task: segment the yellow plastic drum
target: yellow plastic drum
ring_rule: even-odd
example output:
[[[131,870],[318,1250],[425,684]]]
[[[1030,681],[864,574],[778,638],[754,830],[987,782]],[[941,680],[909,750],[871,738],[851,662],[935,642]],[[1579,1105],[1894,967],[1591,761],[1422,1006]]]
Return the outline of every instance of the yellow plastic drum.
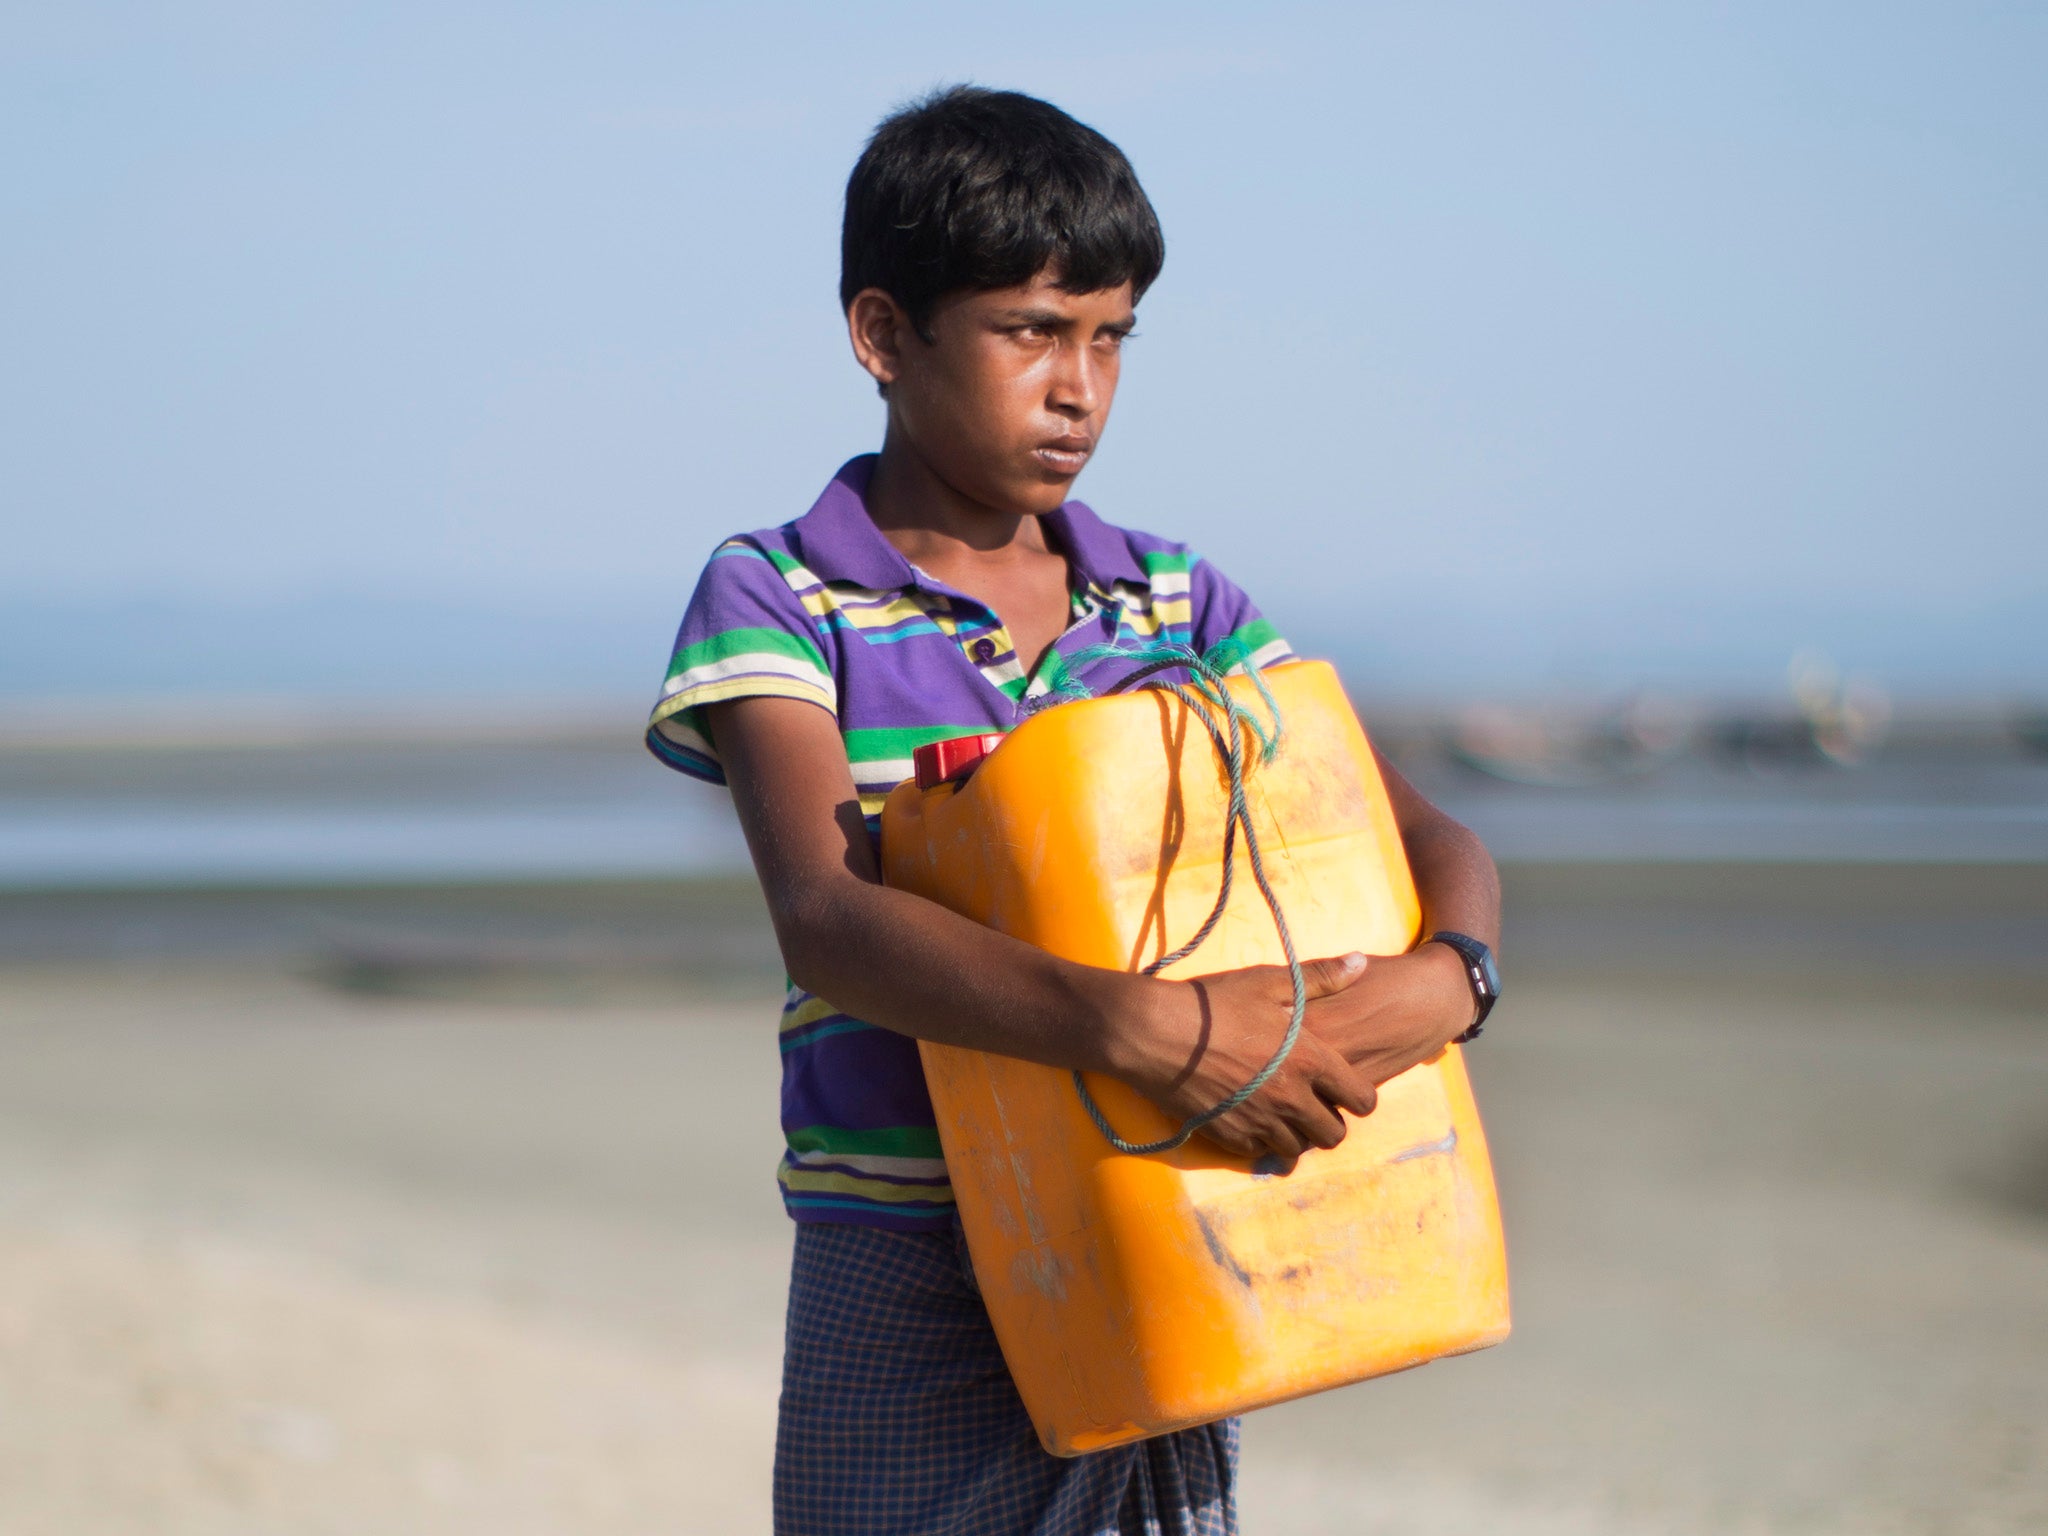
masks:
[[[1307,1153],[1288,1174],[1266,1174],[1200,1140],[1148,1157],[1116,1153],[1086,1115],[1067,1071],[924,1042],[921,1053],[976,1274],[1005,1357],[1047,1450],[1073,1456],[1496,1344],[1509,1333],[1505,1259],[1494,1180],[1458,1047],[1384,1085],[1374,1114],[1353,1120],[1340,1148]],[[1135,970],[1176,948],[1197,930],[1219,895],[1228,776],[1202,723],[1174,696],[1148,690],[1061,705],[1023,723],[959,783],[898,786],[883,812],[885,879],[1077,963]],[[1267,870],[1302,957],[1404,953],[1418,938],[1419,907],[1388,800],[1365,736],[1333,670],[1324,663],[1290,663],[1265,674],[1286,723],[1279,756],[1250,770],[1247,791]],[[1209,942],[1164,975],[1190,976],[1283,959],[1272,919],[1243,867],[1227,911]],[[1175,1130],[1165,1113],[1119,1083],[1091,1076],[1089,1087],[1125,1140],[1151,1142]],[[1250,681],[1229,684],[1250,708],[1260,708]]]

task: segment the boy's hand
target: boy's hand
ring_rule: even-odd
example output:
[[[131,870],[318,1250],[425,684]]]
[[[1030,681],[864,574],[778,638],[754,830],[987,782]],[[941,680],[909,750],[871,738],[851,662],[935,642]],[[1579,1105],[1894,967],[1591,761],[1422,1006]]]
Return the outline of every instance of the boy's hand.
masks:
[[[1240,1089],[1264,1067],[1283,1037],[1293,998],[1288,973],[1284,966],[1258,966],[1184,982],[1160,982],[1168,1015],[1152,1033],[1159,1043],[1151,1058],[1118,1075],[1180,1121],[1207,1110]],[[1230,1152],[1253,1159],[1270,1153],[1290,1160],[1311,1147],[1330,1149],[1341,1143],[1347,1129],[1337,1109],[1368,1115],[1377,1101],[1374,1084],[1313,1028],[1318,1007],[1340,995],[1368,970],[1365,956],[1354,955],[1303,964],[1310,1010],[1295,1047],[1274,1077],[1244,1104],[1205,1126],[1200,1134]]]
[[[1357,982],[1309,1007],[1306,1026],[1376,1085],[1440,1054],[1446,1045],[1471,1025],[1476,1006],[1460,958],[1443,944],[1425,943],[1406,955],[1371,958]]]
[[[1309,1001],[1302,1036],[1276,1076],[1247,1102],[1203,1128],[1202,1135],[1236,1155],[1294,1157],[1311,1147],[1328,1149],[1342,1143],[1346,1129],[1338,1108],[1363,1116],[1376,1106],[1376,1085],[1436,1056],[1470,1024],[1473,1006],[1461,963],[1444,945],[1425,945],[1406,956],[1371,958],[1356,954],[1304,964]],[[1278,1046],[1292,1002],[1286,968],[1265,965],[1177,984],[1194,994],[1200,1009],[1200,1033],[1192,1057],[1163,1082],[1157,1072],[1127,1074],[1127,1081],[1181,1120],[1210,1108],[1250,1080]]]

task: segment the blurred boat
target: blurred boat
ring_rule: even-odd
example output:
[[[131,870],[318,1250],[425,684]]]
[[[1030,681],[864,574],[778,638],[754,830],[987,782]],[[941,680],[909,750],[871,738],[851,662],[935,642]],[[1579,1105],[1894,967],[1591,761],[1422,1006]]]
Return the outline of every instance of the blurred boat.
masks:
[[[2011,735],[2023,749],[2035,755],[2048,756],[2048,707],[2036,709],[2022,709],[2015,712],[2010,719]]]
[[[1886,741],[1894,715],[1889,694],[1871,678],[1844,677],[1830,659],[1814,651],[1795,655],[1787,671],[1792,708],[1786,711],[1727,716],[1714,723],[1709,735],[1718,754],[1755,770],[1805,766],[1853,767],[1862,763]]]
[[[1459,712],[1449,724],[1445,746],[1449,755],[1462,765],[1506,782],[1543,787],[1574,788],[1604,784],[1652,773],[1687,751],[1697,732],[1696,713],[1681,702],[1654,694],[1637,694],[1613,704],[1591,708],[1478,705]]]
[[[1719,710],[1646,691],[1603,705],[1476,706],[1460,712],[1450,721],[1444,746],[1449,755],[1464,766],[1505,782],[1549,788],[1587,788],[1643,777],[1689,755],[1707,755],[1754,770],[1860,765],[1884,744],[1894,715],[1889,695],[1870,678],[1844,677],[1828,658],[1809,651],[1794,657],[1788,671],[1789,696],[1783,705]]]

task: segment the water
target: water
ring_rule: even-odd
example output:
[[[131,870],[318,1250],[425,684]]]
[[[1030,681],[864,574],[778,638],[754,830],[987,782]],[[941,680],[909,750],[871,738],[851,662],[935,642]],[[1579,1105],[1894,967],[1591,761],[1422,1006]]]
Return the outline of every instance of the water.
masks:
[[[0,889],[145,886],[418,883],[689,875],[745,868],[745,849],[724,794],[668,773],[631,741],[599,739],[531,747],[398,741],[339,745],[125,752],[59,748],[0,753]]]
[[[395,883],[672,876],[745,870],[746,852],[724,794],[663,769],[630,738],[591,737],[534,745],[403,740],[218,748],[44,746],[0,751],[0,890]],[[1424,792],[1479,831],[1502,861],[1809,861],[2048,862],[2048,758],[2013,750],[1897,751],[1854,771],[1818,765],[1762,772],[1710,759],[1684,759],[1640,779],[1568,791],[1503,783],[1454,764],[1419,736],[1395,745],[1396,758]]]
[[[2048,761],[2009,761],[1941,762],[1881,760],[1854,770],[1818,767],[1764,776],[1714,763],[1680,762],[1651,778],[1615,786],[1562,790],[1492,783],[1467,773],[1426,775],[1424,792],[1483,835],[1498,859],[1524,861],[1730,861],[2048,863]]]

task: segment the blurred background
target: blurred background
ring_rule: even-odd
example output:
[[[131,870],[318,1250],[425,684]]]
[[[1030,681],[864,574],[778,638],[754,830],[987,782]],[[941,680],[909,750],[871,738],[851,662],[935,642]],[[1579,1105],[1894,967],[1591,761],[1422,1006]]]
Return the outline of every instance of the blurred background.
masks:
[[[1499,1350],[1257,1415],[1246,1424],[1245,1528],[1268,1533],[2012,1533],[2048,1528],[2048,315],[2048,13],[1995,5],[1100,6],[1078,15],[938,7],[201,4],[0,8],[0,509],[0,1533],[764,1530],[788,1233],[774,1194],[777,957],[723,797],[660,770],[637,740],[695,571],[721,536],[797,516],[843,459],[876,445],[880,406],[847,356],[835,300],[839,191],[873,120],[931,85],[965,79],[1048,95],[1126,148],[1160,211],[1170,244],[1086,498],[1109,518],[1186,538],[1245,585],[1302,649],[1336,659],[1380,744],[1497,851],[1508,887],[1507,1000],[1472,1063],[1496,1148],[1516,1269],[1517,1337]]]

